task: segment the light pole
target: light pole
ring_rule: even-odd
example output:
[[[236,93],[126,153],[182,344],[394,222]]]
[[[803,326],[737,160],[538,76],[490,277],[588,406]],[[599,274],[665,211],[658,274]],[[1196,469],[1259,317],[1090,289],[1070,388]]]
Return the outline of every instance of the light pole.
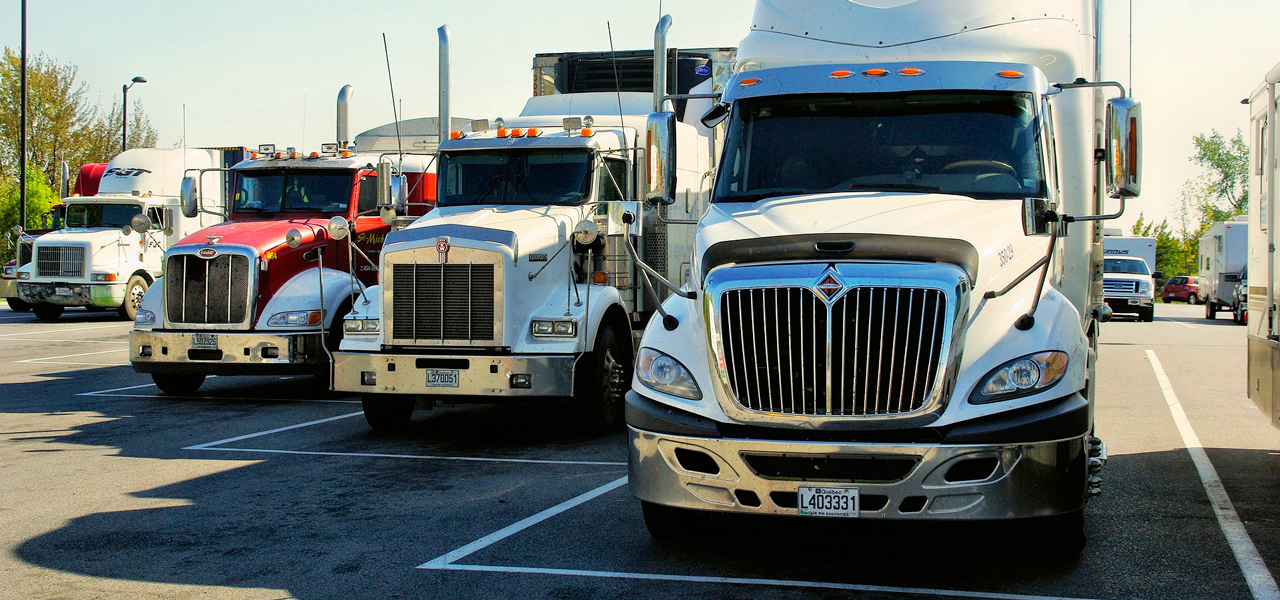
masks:
[[[126,85],[122,85],[123,102],[122,107],[122,152],[127,150],[127,92],[134,84],[145,83],[148,81],[144,78],[139,76],[133,78],[130,83]]]

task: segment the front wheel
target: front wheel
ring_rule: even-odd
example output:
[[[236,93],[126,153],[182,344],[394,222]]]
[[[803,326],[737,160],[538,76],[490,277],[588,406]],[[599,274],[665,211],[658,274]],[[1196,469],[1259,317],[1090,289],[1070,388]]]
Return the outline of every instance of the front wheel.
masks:
[[[25,312],[31,310],[32,305],[16,297],[14,298],[7,298],[6,301],[10,309],[16,312]]]
[[[707,513],[690,509],[665,506],[643,501],[641,501],[643,518],[648,531],[654,539],[661,542],[668,541],[679,541],[695,539],[704,534],[708,519]]]
[[[631,367],[634,363],[629,340],[624,340],[610,325],[602,325],[597,335],[594,348],[583,357],[576,368],[572,407],[574,420],[582,431],[591,434],[602,434],[615,428],[623,422],[624,395],[631,378]]]
[[[1140,319],[1144,322],[1154,322],[1154,307],[1151,307],[1140,313]]]
[[[1232,319],[1234,323],[1241,325],[1246,323],[1247,314],[1243,307],[1238,304],[1232,310]]]
[[[180,395],[193,393],[201,387],[206,377],[204,374],[173,374],[153,373],[152,377],[155,384],[162,392],[172,395]]]
[[[135,319],[143,298],[149,286],[148,280],[140,275],[134,275],[127,281],[124,301],[118,310],[120,316],[131,321]]]
[[[1209,320],[1215,320],[1217,311],[1214,301],[1210,299],[1205,301],[1205,318]]]
[[[64,306],[42,303],[32,307],[33,314],[40,320],[45,321],[52,321],[56,320],[60,317],[64,310]]]
[[[411,395],[375,394],[367,394],[360,397],[365,418],[370,427],[377,431],[390,432],[401,431],[406,428],[411,420],[415,404],[415,398]]]

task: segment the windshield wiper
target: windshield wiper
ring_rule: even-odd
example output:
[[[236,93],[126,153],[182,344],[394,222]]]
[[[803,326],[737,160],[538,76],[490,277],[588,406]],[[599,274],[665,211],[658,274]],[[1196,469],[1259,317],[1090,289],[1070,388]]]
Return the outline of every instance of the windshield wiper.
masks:
[[[472,204],[479,204],[491,193],[495,190],[501,179],[501,174],[499,174],[494,176],[489,185],[485,190]]]
[[[869,191],[892,190],[905,190],[927,192],[940,192],[942,188],[934,186],[926,186],[917,184],[905,183],[876,183],[872,184],[850,184],[849,189],[853,191]]]

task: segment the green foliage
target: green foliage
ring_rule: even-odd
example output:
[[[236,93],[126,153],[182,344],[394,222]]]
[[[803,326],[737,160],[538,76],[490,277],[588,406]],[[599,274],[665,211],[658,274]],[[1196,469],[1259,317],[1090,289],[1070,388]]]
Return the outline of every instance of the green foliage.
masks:
[[[1215,129],[1207,136],[1200,134],[1193,136],[1193,142],[1197,152],[1189,159],[1197,165],[1208,169],[1207,191],[1208,203],[1223,214],[1236,215],[1247,211],[1248,201],[1248,149],[1241,132],[1237,130],[1236,135],[1228,139]]]
[[[60,202],[59,194],[45,182],[38,169],[33,165],[28,168],[27,189],[27,220],[24,230],[36,230],[46,228],[51,218],[49,214],[53,206]],[[4,239],[9,241],[0,245],[0,265],[15,257],[14,244],[16,240],[12,233],[13,228],[19,222],[19,188],[16,180],[0,176],[0,231],[6,234]]]
[[[1141,213],[1131,232],[1134,236],[1156,238],[1156,270],[1162,271],[1166,278],[1181,275],[1191,275],[1195,273],[1198,244],[1198,238],[1188,239],[1175,233],[1169,225],[1167,219],[1157,224],[1146,220]]]

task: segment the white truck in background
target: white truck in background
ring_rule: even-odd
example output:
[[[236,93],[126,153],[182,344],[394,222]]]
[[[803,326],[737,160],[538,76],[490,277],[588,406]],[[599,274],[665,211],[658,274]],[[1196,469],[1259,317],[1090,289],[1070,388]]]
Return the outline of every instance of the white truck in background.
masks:
[[[1096,0],[928,0],[877,2],[759,0],[722,101],[703,117],[704,125],[728,124],[709,209],[696,230],[692,276],[685,291],[664,302],[668,324],[645,329],[626,409],[630,450],[628,489],[640,500],[646,525],[654,538],[698,538],[707,512],[907,520],[1027,520],[1047,534],[1026,551],[1076,554],[1084,542],[1084,505],[1100,488],[1106,448],[1093,432],[1098,332],[1111,313],[1103,304],[1101,220],[1117,218],[1140,189],[1140,105],[1099,75],[1101,12]],[[655,181],[665,182],[671,142],[650,125]]]
[[[163,254],[176,241],[204,227],[220,222],[221,218],[204,213],[190,218],[182,215],[179,193],[186,170],[228,167],[245,156],[243,148],[209,149],[145,149],[126,150],[109,161],[95,195],[64,198],[65,217],[63,229],[42,235],[33,242],[33,260],[17,269],[18,297],[29,305],[40,320],[56,320],[67,307],[83,307],[92,310],[116,309],[122,317],[132,320],[147,289],[161,275]],[[226,203],[225,185],[217,185],[219,202]]]
[[[1134,313],[1142,322],[1154,322],[1155,279],[1160,278],[1164,275],[1156,270],[1156,257],[1155,238],[1132,236],[1113,235],[1109,229],[1103,236],[1103,286],[1105,303],[1116,313]]]
[[[375,429],[403,428],[416,407],[431,408],[437,399],[455,402],[547,401],[572,397],[568,417],[586,431],[600,431],[622,424],[623,400],[633,362],[633,331],[642,329],[660,300],[641,285],[645,277],[683,282],[690,278],[693,226],[706,209],[710,188],[712,131],[695,121],[718,92],[717,72],[727,78],[732,49],[666,51],[659,31],[657,53],[572,53],[537,56],[535,94],[516,118],[474,121],[461,131],[452,131],[439,147],[437,208],[405,229],[388,234],[380,259],[380,285],[366,291],[346,319],[344,340],[335,355],[334,390],[361,394],[366,421]],[[639,199],[654,177],[645,162],[647,115],[672,100],[685,101],[690,122],[670,122],[669,134],[678,139],[680,155],[662,177],[679,177],[679,186],[665,206],[648,206]],[[447,115],[447,28],[441,27],[442,115]],[[672,67],[688,66],[689,78],[678,78],[673,87],[693,95],[666,96]],[[615,57],[628,75],[615,79]],[[638,254],[653,267],[640,266]]]
[[[1240,215],[1228,221],[1218,222],[1210,226],[1199,240],[1198,261],[1198,281],[1205,304],[1205,319],[1216,319],[1217,312],[1224,311],[1236,312],[1236,289],[1248,265],[1249,245],[1249,216]]]
[[[1280,173],[1275,151],[1277,140],[1277,88],[1280,84],[1280,62],[1265,74],[1262,84],[1249,95],[1249,170],[1248,242],[1247,329],[1248,376],[1246,388],[1249,397],[1273,426],[1280,429],[1280,322],[1277,318],[1276,306],[1280,301],[1280,278],[1275,251]]]
[[[1130,256],[1140,258],[1146,262],[1149,271],[1154,273],[1157,269],[1156,262],[1156,239],[1152,237],[1113,235],[1107,232],[1103,239],[1103,251],[1104,257]]]

